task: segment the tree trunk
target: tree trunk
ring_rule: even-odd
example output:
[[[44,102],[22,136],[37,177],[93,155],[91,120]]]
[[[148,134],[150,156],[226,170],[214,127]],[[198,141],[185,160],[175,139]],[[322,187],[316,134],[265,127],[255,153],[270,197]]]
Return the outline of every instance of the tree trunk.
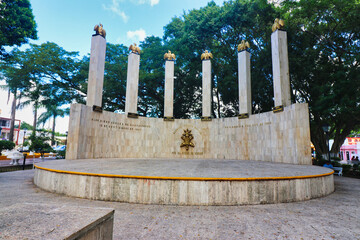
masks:
[[[216,94],[218,105],[217,109],[218,113],[218,118],[221,118],[221,110],[220,112],[221,108],[220,97],[219,92],[217,87],[216,90]]]
[[[37,103],[37,100],[34,104],[34,113],[33,128],[33,134],[36,135],[37,119],[38,101]]]
[[[53,118],[53,124],[52,131],[51,140],[51,144],[52,146],[55,145],[55,125],[56,115],[54,115]]]
[[[10,128],[9,141],[13,142],[14,140],[14,129],[15,121],[16,105],[16,89],[15,91],[14,98],[12,103],[11,112],[11,119]]]

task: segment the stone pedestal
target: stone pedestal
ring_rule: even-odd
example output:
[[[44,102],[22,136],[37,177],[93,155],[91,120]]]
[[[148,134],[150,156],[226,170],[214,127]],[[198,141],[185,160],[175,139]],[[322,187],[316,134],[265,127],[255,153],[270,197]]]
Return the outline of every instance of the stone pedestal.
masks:
[[[250,115],[252,111],[251,94],[251,76],[250,59],[250,55],[251,55],[248,51],[244,50],[239,52],[238,53],[238,72],[239,94],[239,114],[246,114]]]
[[[290,85],[289,74],[288,52],[287,41],[287,35],[286,31],[281,30],[277,30],[271,34],[271,39],[272,55],[273,77],[274,95],[275,107],[283,105],[285,107],[291,105]]]
[[[92,37],[91,46],[90,62],[89,69],[88,82],[87,99],[86,106],[97,106],[102,107],[102,93],[103,89],[104,71],[105,62],[106,42],[105,38],[100,35],[95,35]]]
[[[133,114],[137,115],[137,107],[138,93],[139,71],[140,59],[140,55],[135,53],[130,53],[128,59],[127,80],[126,95],[125,114]]]
[[[172,118],[173,116],[173,102],[174,96],[173,98],[174,86],[174,61],[172,60],[166,60],[165,63],[165,82],[164,101],[164,117]]]
[[[202,61],[202,117],[205,118],[209,118],[211,115],[211,63],[210,59],[207,59]]]

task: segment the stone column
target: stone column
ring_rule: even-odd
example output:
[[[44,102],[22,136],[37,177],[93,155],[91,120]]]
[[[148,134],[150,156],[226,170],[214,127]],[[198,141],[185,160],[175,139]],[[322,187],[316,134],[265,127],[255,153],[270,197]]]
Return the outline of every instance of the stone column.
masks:
[[[166,60],[165,63],[165,82],[164,101],[164,119],[168,119],[169,120],[173,119],[173,102],[174,96],[173,98],[174,88],[174,60]]]
[[[126,94],[125,113],[126,114],[130,117],[136,117],[138,116],[137,111],[138,89],[139,75],[140,55],[136,53],[132,52],[129,56],[128,59],[127,80]]]
[[[103,89],[104,71],[105,62],[106,42],[105,38],[100,35],[96,34],[92,36],[91,45],[91,49],[89,69],[88,82],[87,96],[87,100],[86,105],[91,107],[95,106],[102,107],[102,93]]]
[[[204,120],[211,119],[211,60],[209,59],[204,59],[202,62],[202,119]]]
[[[280,30],[275,30],[271,36],[272,57],[273,75],[274,97],[275,104],[275,108],[281,106],[285,107],[291,105],[290,85],[289,74],[288,52],[287,41],[287,35],[286,31]]]
[[[239,118],[246,118],[250,115],[252,111],[251,94],[251,77],[250,58],[251,54],[246,50],[243,50],[238,52],[238,73],[239,95]]]

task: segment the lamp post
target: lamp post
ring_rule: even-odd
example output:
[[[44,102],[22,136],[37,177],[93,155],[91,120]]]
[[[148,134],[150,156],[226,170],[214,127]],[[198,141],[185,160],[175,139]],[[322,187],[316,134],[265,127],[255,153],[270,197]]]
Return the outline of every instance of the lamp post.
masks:
[[[2,132],[2,127],[0,125],[0,140],[2,139],[1,135],[2,137],[1,130]]]
[[[331,161],[330,156],[330,151],[329,147],[330,149],[329,143],[329,139],[330,125],[326,123],[322,126],[322,128],[325,133],[327,137],[327,144],[328,156],[328,160]]]
[[[25,143],[26,135],[27,128],[24,128],[24,134],[23,141],[23,145]]]
[[[65,150],[67,147],[67,143],[68,131],[66,131],[66,135],[65,146]]]

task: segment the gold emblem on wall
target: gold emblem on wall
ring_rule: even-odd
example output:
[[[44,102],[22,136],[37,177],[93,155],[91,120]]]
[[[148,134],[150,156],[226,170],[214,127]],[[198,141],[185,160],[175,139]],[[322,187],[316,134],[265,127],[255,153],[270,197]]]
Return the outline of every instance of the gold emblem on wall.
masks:
[[[187,129],[185,129],[183,134],[181,138],[183,141],[180,146],[181,147],[185,147],[185,148],[188,152],[189,148],[189,147],[193,147],[194,148],[195,146],[193,142],[192,144],[192,141],[194,138],[191,132],[191,130]]]

